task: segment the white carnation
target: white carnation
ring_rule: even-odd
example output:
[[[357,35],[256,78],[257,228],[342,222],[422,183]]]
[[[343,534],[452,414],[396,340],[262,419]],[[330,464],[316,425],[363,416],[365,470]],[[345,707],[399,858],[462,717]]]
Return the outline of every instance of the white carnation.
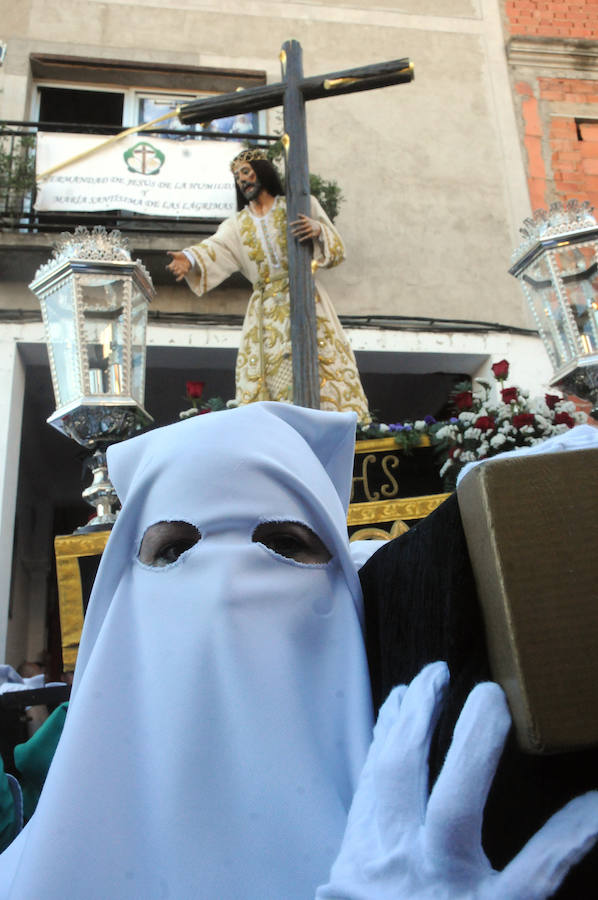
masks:
[[[482,434],[481,429],[473,427],[468,427],[464,432],[464,439],[479,440]]]
[[[453,460],[448,458],[442,466],[439,472],[440,477],[443,477],[444,475],[453,464]]]
[[[566,412],[572,414],[576,412],[576,407],[574,402],[570,401],[561,400],[555,404],[555,412]]]
[[[440,428],[436,433],[436,438],[440,440],[445,439],[452,439],[456,436],[457,430],[454,425],[449,424]]]
[[[490,444],[493,448],[497,449],[504,445],[506,441],[505,435],[501,433],[496,433],[490,440]]]
[[[550,419],[551,415],[551,411],[545,402],[542,398],[534,398],[534,400],[530,403],[529,408],[530,412],[544,417]]]

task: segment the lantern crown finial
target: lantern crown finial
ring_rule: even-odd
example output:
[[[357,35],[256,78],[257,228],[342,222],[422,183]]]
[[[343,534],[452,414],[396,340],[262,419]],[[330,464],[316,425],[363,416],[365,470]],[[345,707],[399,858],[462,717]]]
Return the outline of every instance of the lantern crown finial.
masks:
[[[131,259],[127,238],[118,229],[108,232],[104,226],[96,225],[90,230],[83,226],[78,225],[73,233],[67,232],[60,233],[54,243],[53,258],[61,261],[71,258],[96,260],[98,259],[114,261]]]
[[[73,232],[64,232],[58,235],[54,242],[54,246],[51,259],[39,267],[35,274],[33,284],[39,279],[51,273],[64,263],[73,260],[96,262],[132,262],[128,239],[118,230],[107,231],[104,226],[96,225],[90,230],[83,226],[78,225]],[[151,286],[151,278],[146,268],[140,260],[136,260],[135,263],[140,269]]]
[[[587,201],[581,202],[574,198],[567,201],[556,201],[551,204],[549,210],[540,208],[535,210],[532,216],[525,219],[519,231],[523,239],[512,255],[512,261],[518,259],[534,244],[541,240],[557,236],[572,231],[577,231],[596,227],[597,222],[593,212],[593,206]]]

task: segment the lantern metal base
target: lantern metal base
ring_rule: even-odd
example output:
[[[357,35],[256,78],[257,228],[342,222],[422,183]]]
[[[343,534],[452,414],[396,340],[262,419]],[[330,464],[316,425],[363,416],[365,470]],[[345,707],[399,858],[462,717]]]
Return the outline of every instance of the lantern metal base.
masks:
[[[580,398],[592,402],[591,416],[598,419],[598,353],[590,356],[576,359],[570,368],[556,373],[550,384],[561,389],[565,393],[574,395]]]
[[[82,528],[87,531],[112,527],[116,520],[119,501],[115,490],[108,476],[106,456],[105,450],[97,449],[93,455],[90,465],[93,475],[92,484],[82,492],[82,497],[92,506],[96,508],[96,515]]]
[[[99,446],[105,447],[133,436],[153,423],[153,419],[144,408],[131,399],[125,398],[99,398],[83,397],[71,404],[56,410],[47,420],[50,425],[88,449],[94,449]]]
[[[93,517],[93,519],[85,525],[77,527],[73,533],[74,534],[89,534],[104,531],[110,531],[115,523],[116,517],[115,516],[106,522],[96,521],[101,517]]]
[[[47,421],[51,425],[65,435],[93,452],[89,465],[92,471],[92,483],[82,493],[83,498],[96,509],[96,515],[85,525],[77,529],[76,533],[87,533],[98,530],[111,529],[116,520],[119,501],[108,475],[106,459],[106,450],[109,445],[132,437],[154,422],[152,417],[131,398],[103,398],[83,397],[69,405],[58,409]]]

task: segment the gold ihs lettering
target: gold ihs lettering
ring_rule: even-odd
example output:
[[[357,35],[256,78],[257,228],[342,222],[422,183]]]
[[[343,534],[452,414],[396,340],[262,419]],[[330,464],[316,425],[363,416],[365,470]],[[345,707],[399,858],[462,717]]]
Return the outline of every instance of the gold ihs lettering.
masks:
[[[386,484],[382,485],[381,490],[383,497],[390,498],[396,496],[398,493],[398,483],[389,470],[389,467],[396,468],[399,466],[399,460],[397,456],[391,455],[387,455],[382,458],[381,466],[384,473],[389,480],[390,484]]]
[[[374,454],[367,454],[362,461],[361,476],[354,476],[352,480],[351,502],[353,499],[353,494],[356,481],[357,482],[362,482],[365,496],[368,501],[377,500],[379,499],[380,495],[377,491],[372,494],[369,488],[367,473],[368,466],[371,462],[375,462],[376,458]]]

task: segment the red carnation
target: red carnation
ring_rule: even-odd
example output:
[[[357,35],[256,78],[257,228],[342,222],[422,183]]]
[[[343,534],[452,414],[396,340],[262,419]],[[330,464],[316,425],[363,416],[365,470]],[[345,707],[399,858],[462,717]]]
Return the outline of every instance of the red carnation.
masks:
[[[497,380],[504,381],[508,377],[509,369],[509,364],[507,360],[504,359],[492,365],[492,371],[494,375]]]
[[[186,387],[187,397],[190,399],[200,399],[202,395],[205,386],[205,382],[199,381],[186,381]]]
[[[501,390],[502,399],[504,403],[509,403],[513,401],[517,401],[518,397],[518,389],[515,387],[509,387]]]
[[[474,423],[475,427],[480,429],[483,431],[491,430],[495,428],[495,423],[494,419],[490,416],[480,416]]]
[[[565,412],[559,412],[555,414],[554,423],[555,425],[564,424],[571,428],[575,426],[575,422],[569,414]]]
[[[526,425],[534,426],[535,422],[534,415],[530,413],[521,413],[513,416],[512,423],[516,429],[520,429]]]
[[[454,400],[454,404],[456,408],[460,411],[471,409],[473,405],[473,396],[471,391],[464,391],[455,395]]]
[[[557,402],[558,402],[562,399],[557,395],[545,394],[545,402],[549,409],[554,409]]]

